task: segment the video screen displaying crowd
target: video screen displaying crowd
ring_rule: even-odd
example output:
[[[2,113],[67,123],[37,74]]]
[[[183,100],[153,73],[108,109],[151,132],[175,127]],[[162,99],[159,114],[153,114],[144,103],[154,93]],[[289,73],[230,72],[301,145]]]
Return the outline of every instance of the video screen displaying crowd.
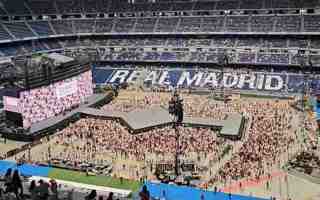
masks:
[[[92,77],[91,70],[78,76],[49,85],[27,91],[20,92],[20,104],[21,106],[20,111],[23,116],[23,128],[29,128],[33,124],[57,115],[62,113],[68,109],[79,105],[87,97],[93,94]],[[58,91],[59,90],[63,90],[59,87],[72,82],[75,83],[74,91],[67,91],[69,89],[65,87],[66,91]],[[64,95],[63,92],[68,92],[68,94]]]

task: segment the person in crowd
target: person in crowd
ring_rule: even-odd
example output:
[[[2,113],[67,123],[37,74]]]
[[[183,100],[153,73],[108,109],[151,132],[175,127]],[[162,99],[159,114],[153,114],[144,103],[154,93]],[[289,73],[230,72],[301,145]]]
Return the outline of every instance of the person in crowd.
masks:
[[[200,200],[205,200],[205,198],[204,193],[201,193]]]
[[[32,180],[29,187],[29,192],[32,200],[36,200],[37,198],[36,182],[35,180]]]
[[[146,185],[145,184],[142,188],[142,189],[139,194],[139,195],[141,199],[142,200],[150,200],[150,194],[148,190]]]
[[[12,187],[13,191],[16,196],[17,199],[21,199],[23,195],[23,186],[21,178],[19,174],[18,170],[15,170],[12,177]]]
[[[99,196],[98,199],[99,200],[104,200],[103,196]]]
[[[89,194],[89,196],[88,194],[85,198],[85,200],[95,200],[97,195],[97,194],[96,190],[92,190]]]
[[[10,168],[8,168],[5,174],[4,179],[5,190],[4,193],[7,193],[12,191],[12,169]]]
[[[113,195],[113,192],[110,192],[108,196],[107,200],[114,200],[113,197],[114,193]]]
[[[74,200],[74,190],[72,187],[72,189],[68,191],[67,196],[67,200]]]
[[[52,179],[48,182],[50,182],[50,189],[52,193],[52,197],[51,200],[57,200],[58,198],[58,186],[57,182],[53,179]]]
[[[166,191],[164,189],[162,192],[162,198],[161,196],[160,200],[167,200],[166,195]]]
[[[47,200],[49,196],[49,184],[44,181],[42,179],[38,181],[39,184],[36,189],[38,194],[38,198],[42,199],[43,200]]]

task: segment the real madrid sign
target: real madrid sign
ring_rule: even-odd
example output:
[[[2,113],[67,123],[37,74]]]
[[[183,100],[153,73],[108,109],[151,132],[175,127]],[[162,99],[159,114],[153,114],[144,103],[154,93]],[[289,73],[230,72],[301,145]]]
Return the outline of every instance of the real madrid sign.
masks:
[[[144,82],[154,85],[170,85],[176,87],[184,87],[215,88],[220,87],[251,90],[274,91],[281,91],[285,90],[289,92],[298,92],[302,89],[305,82],[303,75],[299,74],[274,73],[258,72],[252,72],[248,73],[240,72],[226,72],[224,73],[220,71],[203,71],[188,69],[190,70],[180,69],[165,69],[163,70],[150,70],[147,74],[143,76]],[[141,70],[123,69],[98,68],[94,70],[94,79],[97,84],[114,84],[126,82],[133,83],[141,79],[142,74]],[[319,79],[313,78],[308,80],[308,86],[314,89],[320,88]]]

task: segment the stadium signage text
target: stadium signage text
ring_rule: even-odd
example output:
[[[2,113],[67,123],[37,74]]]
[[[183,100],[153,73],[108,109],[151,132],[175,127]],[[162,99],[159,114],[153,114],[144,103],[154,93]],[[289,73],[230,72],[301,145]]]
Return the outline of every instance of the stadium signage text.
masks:
[[[197,87],[216,88],[220,87],[231,88],[258,90],[277,91],[284,89],[286,81],[286,76],[279,74],[266,74],[260,73],[240,74],[225,72],[226,73],[218,72],[209,72],[190,70],[186,71],[180,70],[157,70],[145,72],[140,71],[136,70],[124,70],[121,69],[117,70],[113,70],[109,77],[105,81],[104,83],[109,84],[121,83],[125,82],[130,83],[135,83],[143,78],[144,83],[149,83],[153,85],[168,85],[182,87]]]
[[[57,85],[56,90],[56,94],[58,98],[62,98],[67,96],[76,93],[78,88],[77,89],[78,82],[77,84],[77,80],[72,80],[72,81],[64,83],[61,83],[61,85]]]

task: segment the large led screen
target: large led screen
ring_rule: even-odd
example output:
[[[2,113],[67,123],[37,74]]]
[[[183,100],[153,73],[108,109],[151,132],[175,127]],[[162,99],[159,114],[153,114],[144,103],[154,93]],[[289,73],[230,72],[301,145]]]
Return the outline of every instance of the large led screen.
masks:
[[[92,74],[91,70],[80,75],[61,81],[54,83],[50,85],[41,87],[27,91],[20,92],[20,98],[19,102],[20,112],[23,116],[23,127],[26,128],[30,127],[33,124],[47,119],[58,115],[74,106],[78,105],[83,102],[85,98],[91,96],[93,93]]]

